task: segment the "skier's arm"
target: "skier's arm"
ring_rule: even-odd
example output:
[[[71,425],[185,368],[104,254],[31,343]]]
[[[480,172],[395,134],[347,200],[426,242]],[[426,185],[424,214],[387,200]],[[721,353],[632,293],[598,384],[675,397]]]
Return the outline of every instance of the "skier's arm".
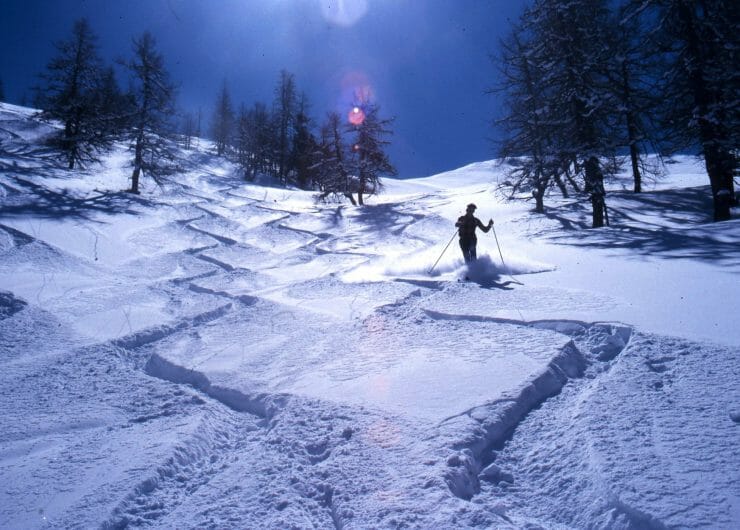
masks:
[[[481,221],[480,220],[476,218],[476,223],[479,228],[485,233],[487,233],[492,228],[493,224],[493,220],[489,218],[489,222],[488,225],[483,225]]]

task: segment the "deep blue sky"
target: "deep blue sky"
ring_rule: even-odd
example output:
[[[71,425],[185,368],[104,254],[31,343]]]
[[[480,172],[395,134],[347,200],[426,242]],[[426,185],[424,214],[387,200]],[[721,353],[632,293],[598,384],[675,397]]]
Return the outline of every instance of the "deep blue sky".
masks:
[[[108,61],[130,56],[132,38],[147,30],[153,33],[174,81],[179,84],[178,106],[188,110],[202,109],[204,119],[209,123],[217,93],[225,80],[235,103],[271,102],[280,70],[284,68],[295,74],[298,87],[310,97],[313,117],[321,121],[329,109],[347,113],[352,86],[368,85],[384,116],[396,116],[389,153],[402,178],[428,175],[493,157],[491,121],[497,111],[498,101],[483,91],[494,83],[496,73],[489,58],[510,23],[519,16],[524,0],[2,0],[0,23],[0,74],[8,101],[19,103],[24,95],[32,101],[31,87],[40,84],[39,76],[54,53],[53,42],[69,38],[74,20],[85,16],[98,36],[102,57]],[[338,19],[340,4],[357,13],[357,20]],[[127,80],[118,79],[125,88]]]

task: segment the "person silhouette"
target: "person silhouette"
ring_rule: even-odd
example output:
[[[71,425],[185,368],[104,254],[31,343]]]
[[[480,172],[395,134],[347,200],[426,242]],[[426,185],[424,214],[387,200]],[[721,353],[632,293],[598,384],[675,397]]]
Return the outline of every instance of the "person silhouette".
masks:
[[[455,225],[458,229],[459,237],[459,243],[466,263],[474,262],[477,258],[477,239],[475,229],[480,228],[485,234],[493,227],[493,220],[489,219],[488,225],[484,225],[478,218],[473,215],[477,207],[472,203],[467,205],[466,211],[465,215],[459,217]]]

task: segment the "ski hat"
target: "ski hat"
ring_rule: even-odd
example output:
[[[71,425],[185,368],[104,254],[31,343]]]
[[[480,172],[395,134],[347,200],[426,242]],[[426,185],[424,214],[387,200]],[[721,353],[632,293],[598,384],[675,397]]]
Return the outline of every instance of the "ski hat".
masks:
[[[466,209],[469,210],[475,210],[477,208],[475,204],[471,203],[469,204],[468,204]]]

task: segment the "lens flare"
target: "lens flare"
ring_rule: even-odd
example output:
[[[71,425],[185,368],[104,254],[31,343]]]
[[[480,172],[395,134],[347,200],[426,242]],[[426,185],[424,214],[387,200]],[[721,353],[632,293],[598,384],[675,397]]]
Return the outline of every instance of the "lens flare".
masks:
[[[361,125],[364,121],[366,117],[364,112],[359,106],[354,106],[348,114],[348,120],[352,125],[357,126]]]
[[[367,13],[367,0],[319,0],[323,16],[329,22],[336,25],[346,27],[351,27],[361,19]]]
[[[346,113],[347,122],[355,126],[359,126],[366,120],[365,106],[373,101],[374,93],[367,75],[360,71],[350,71],[342,74],[339,84],[339,92],[336,104],[337,110],[340,114]]]

